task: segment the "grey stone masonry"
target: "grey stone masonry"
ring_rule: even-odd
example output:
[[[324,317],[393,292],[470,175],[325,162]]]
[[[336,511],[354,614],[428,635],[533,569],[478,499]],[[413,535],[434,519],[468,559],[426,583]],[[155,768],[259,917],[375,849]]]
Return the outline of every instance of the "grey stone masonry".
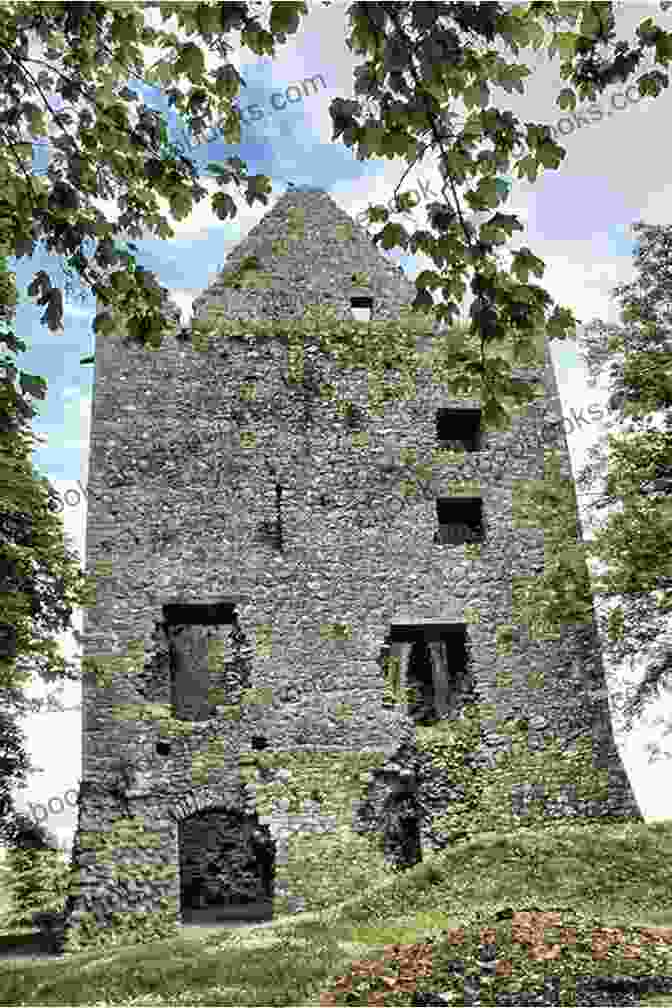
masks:
[[[281,804],[271,816],[257,815],[253,789],[241,780],[239,757],[253,752],[393,753],[412,744],[417,720],[456,716],[468,696],[493,704],[499,715],[530,718],[530,738],[593,739],[596,768],[609,770],[609,797],[598,808],[565,795],[567,814],[640,815],[614,741],[595,624],[565,626],[560,640],[533,640],[524,626],[516,628],[508,655],[497,648],[497,628],[512,621],[511,579],[544,569],[543,533],[514,523],[513,500],[522,483],[544,477],[544,447],[560,449],[565,477],[572,479],[550,354],[538,370],[514,373],[540,380],[540,396],[515,415],[508,431],[481,432],[477,447],[436,466],[424,493],[404,496],[402,449],[414,449],[420,462],[438,449],[438,411],[455,408],[477,418],[478,400],[456,400],[422,368],[412,396],[387,402],[378,415],[369,410],[369,377],[363,369],[344,370],[314,345],[305,347],[303,383],[289,381],[287,344],[280,338],[263,340],[217,337],[198,350],[175,328],[156,352],[125,346],[119,334],[97,338],[89,475],[87,569],[98,573],[96,604],[85,613],[84,654],[118,658],[105,684],[86,673],[83,696],[83,780],[75,856],[81,888],[68,907],[72,922],[89,910],[103,927],[113,910],[153,910],[165,896],[184,910],[201,877],[213,874],[190,904],[201,906],[208,893],[249,895],[269,891],[268,865],[253,879],[250,859],[232,834],[239,825],[249,849],[271,837],[278,853],[294,830],[329,831],[334,822],[316,806],[290,818]],[[353,319],[352,298],[370,297],[372,320],[397,319],[416,289],[324,191],[285,193],[230,255],[221,276],[194,302],[194,319],[206,319],[213,306],[238,319],[300,319],[309,305],[332,305],[343,320]],[[155,846],[128,843],[127,861],[150,868],[148,876],[124,883],[91,845],[90,833],[103,835],[126,816],[141,819]],[[402,685],[418,685],[414,709],[386,703],[381,654],[399,657]],[[117,705],[162,705],[194,730],[167,740],[152,717],[120,716]],[[272,282],[265,288],[235,287],[236,269],[253,255]],[[246,688],[265,689],[264,701],[245,705],[238,721],[225,715]],[[458,419],[443,439],[475,446]],[[217,767],[200,776],[195,770],[205,753],[217,753]],[[304,211],[299,233],[288,236],[288,210]],[[486,763],[502,741],[495,734],[481,758]],[[480,556],[471,555],[464,542],[481,541]],[[212,856],[206,857],[203,837],[208,825]],[[339,228],[351,224],[354,236],[344,239]],[[423,819],[423,843],[432,831]]]

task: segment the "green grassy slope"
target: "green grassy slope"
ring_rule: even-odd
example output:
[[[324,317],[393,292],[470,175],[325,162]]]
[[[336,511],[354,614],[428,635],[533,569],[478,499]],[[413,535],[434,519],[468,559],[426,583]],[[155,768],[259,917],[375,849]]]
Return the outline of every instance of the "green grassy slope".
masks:
[[[563,997],[568,976],[672,974],[672,820],[661,823],[608,827],[564,825],[503,835],[487,834],[431,857],[407,873],[391,874],[386,884],[364,892],[349,892],[346,878],[337,904],[317,914],[301,914],[264,928],[241,931],[221,929],[184,929],[179,937],[131,947],[32,962],[0,961],[0,1005],[278,1005],[389,1004],[410,1005],[413,989],[453,991],[455,1004],[463,1003],[463,980],[450,972],[449,963],[459,960],[470,973],[482,942],[494,942],[497,990],[540,986],[545,976],[562,975]],[[535,933],[535,917],[495,917],[505,909],[558,911]],[[648,996],[641,1004],[672,1004],[672,998]]]

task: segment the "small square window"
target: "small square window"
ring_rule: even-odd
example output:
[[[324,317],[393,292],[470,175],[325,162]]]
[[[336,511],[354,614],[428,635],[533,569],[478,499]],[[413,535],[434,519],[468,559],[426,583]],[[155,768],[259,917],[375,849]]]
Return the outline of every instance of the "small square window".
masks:
[[[455,498],[453,499],[438,499],[436,503],[438,523],[439,527],[434,536],[434,543],[444,545],[458,545],[468,543],[479,543],[484,541],[482,498]]]
[[[475,452],[481,450],[481,409],[444,408],[438,410],[436,420],[437,438],[440,448],[448,450],[466,452]]]
[[[361,296],[354,296],[350,298],[351,310],[356,321],[370,321],[372,315],[373,299],[370,295],[363,295]]]

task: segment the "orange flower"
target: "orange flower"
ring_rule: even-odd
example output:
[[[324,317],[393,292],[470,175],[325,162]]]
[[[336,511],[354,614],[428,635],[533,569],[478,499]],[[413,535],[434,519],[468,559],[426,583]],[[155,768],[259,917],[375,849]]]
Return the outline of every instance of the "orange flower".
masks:
[[[465,939],[465,933],[464,928],[460,928],[456,929],[449,929],[444,933],[449,943],[454,944],[461,944]]]
[[[513,941],[523,945],[528,944],[537,945],[544,943],[544,931],[547,926],[558,926],[561,922],[561,914],[556,911],[541,912],[519,911],[512,917],[511,936]]]
[[[667,927],[662,926],[658,927],[647,927],[639,929],[638,930],[641,936],[648,940],[670,944],[672,944],[672,927]]]
[[[561,946],[557,944],[550,947],[543,944],[534,944],[530,950],[530,958],[536,961],[545,961],[558,958],[561,953]]]
[[[622,930],[618,928],[601,928],[593,930],[593,937],[602,940],[607,941],[611,946],[625,940],[624,935]]]

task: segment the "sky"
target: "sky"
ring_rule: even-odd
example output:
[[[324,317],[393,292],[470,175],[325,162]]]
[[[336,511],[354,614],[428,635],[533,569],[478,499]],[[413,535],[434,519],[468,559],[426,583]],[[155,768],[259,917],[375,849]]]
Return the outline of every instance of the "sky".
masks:
[[[555,104],[562,86],[559,57],[524,49],[517,58],[533,69],[522,96],[493,87],[490,100],[525,121],[548,123],[567,153],[559,169],[542,172],[533,184],[514,178],[505,212],[517,213],[525,231],[517,233],[509,248],[527,246],[547,264],[541,283],[558,304],[571,307],[582,329],[593,320],[618,324],[621,307],[612,294],[614,285],[634,280],[632,223],[642,220],[651,225],[672,224],[672,191],[666,147],[672,98],[664,90],[659,98],[640,98],[632,84],[610,86],[574,125]],[[246,83],[238,99],[245,121],[239,146],[227,146],[217,139],[190,152],[200,166],[236,154],[247,162],[250,175],[260,171],[270,177],[274,188],[268,206],[249,208],[235,189],[230,190],[239,211],[234,221],[219,221],[203,200],[186,220],[173,224],[175,237],[164,241],[149,237],[139,242],[139,261],[155,272],[189,323],[193,299],[210,284],[232,250],[292,183],[322,187],[353,218],[371,203],[388,202],[407,166],[401,158],[360,161],[341,141],[333,142],[329,105],[336,97],[354,98],[353,71],[360,58],[347,47],[347,5],[312,3],[297,35],[277,47],[276,59],[261,58],[237,45],[231,58]],[[37,472],[48,477],[64,501],[63,527],[84,563],[87,470],[93,367],[80,364],[80,358],[95,351],[92,323],[96,304],[66,300],[63,333],[52,333],[39,321],[43,310],[26,300],[17,309],[17,332],[30,348],[18,358],[19,367],[48,380],[48,392],[32,425],[41,442],[32,455]],[[69,711],[32,715],[21,722],[32,762],[44,771],[30,776],[27,788],[16,793],[16,806],[47,825],[67,849],[76,827],[76,792],[81,776],[81,688],[69,683],[61,696]],[[672,789],[665,786],[667,759],[651,762],[645,744],[655,741],[670,749],[661,732],[672,717],[670,691],[649,706],[631,734],[615,737],[645,820],[672,817]],[[574,473],[579,471],[589,447],[605,429],[601,421],[589,422],[590,415],[605,416],[606,384],[590,387],[576,341],[553,341],[551,348]],[[618,38],[633,39],[636,26],[647,16],[670,31],[672,16],[652,4],[616,4]],[[423,201],[439,199],[441,184],[436,160],[429,155],[407,175],[403,189],[417,189]],[[23,293],[37,270],[46,268],[55,284],[63,279],[58,258],[40,252],[11,264]],[[408,256],[398,250],[383,253],[411,279],[434,264],[424,255]],[[145,88],[141,96],[153,107],[168,111],[158,91]],[[425,224],[422,202],[405,225],[412,230]],[[69,657],[78,651],[70,633],[61,639]],[[171,112],[172,139],[186,142]],[[116,203],[102,200],[97,204],[116,218]],[[37,680],[29,695],[45,696],[45,686]],[[34,162],[35,169],[45,168],[45,149]],[[500,44],[497,49],[511,62],[516,58]],[[614,670],[607,665],[607,683],[612,688]],[[583,522],[587,500],[579,498]],[[160,25],[158,10],[147,18]],[[454,110],[464,117],[465,109],[459,101]],[[82,629],[80,612],[74,626]],[[218,65],[208,53],[209,67]]]

